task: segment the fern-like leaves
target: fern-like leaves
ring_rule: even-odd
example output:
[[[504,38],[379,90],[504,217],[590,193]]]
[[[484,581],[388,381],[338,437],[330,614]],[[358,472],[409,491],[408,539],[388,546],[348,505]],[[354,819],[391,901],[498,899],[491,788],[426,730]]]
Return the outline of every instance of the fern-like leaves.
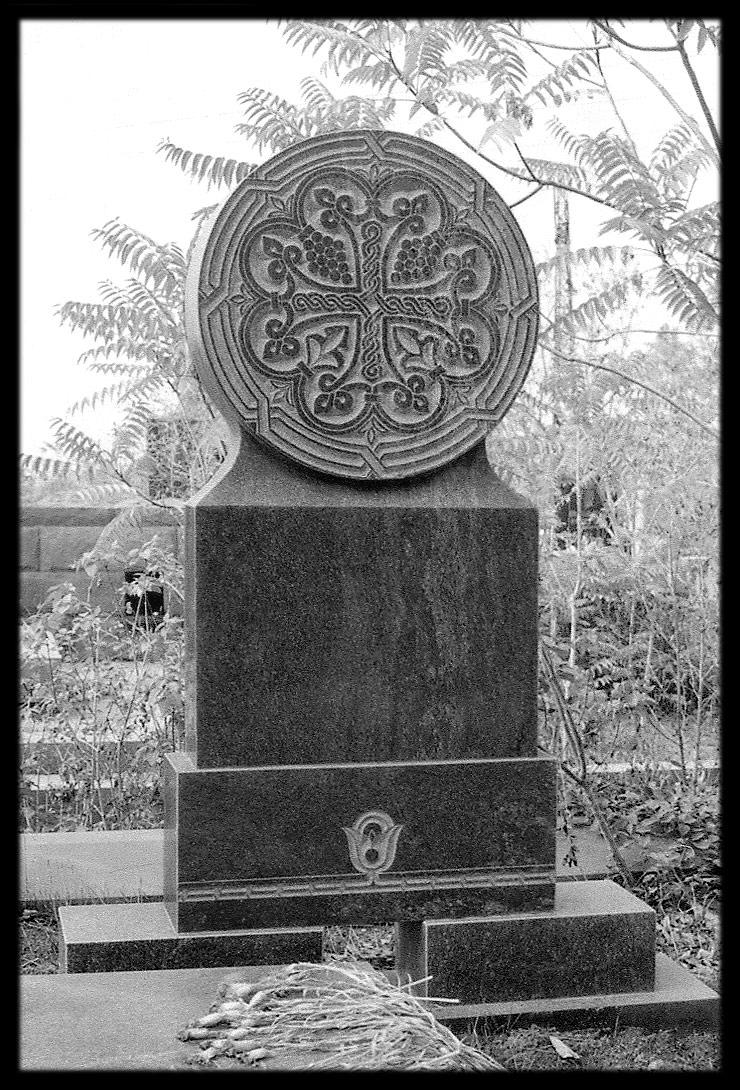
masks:
[[[720,218],[720,207],[718,201],[710,203],[685,213],[672,221],[669,234],[671,238],[678,244],[688,249],[700,249],[715,257],[719,258]]]
[[[252,172],[254,164],[230,158],[216,157],[183,149],[166,140],[162,140],[156,150],[163,153],[166,161],[170,161],[193,180],[200,183],[205,182],[208,188],[225,186],[230,187],[238,184]]]
[[[568,257],[571,266],[597,267],[612,266],[630,259],[634,256],[631,248],[614,246],[602,247],[593,246],[570,251]],[[558,256],[546,261],[538,263],[534,266],[539,277],[546,277],[558,267],[560,260]]]
[[[656,293],[671,314],[679,320],[689,331],[698,332],[713,331],[718,326],[719,316],[717,310],[693,278],[689,277],[680,269],[665,262],[658,271],[655,281]]]
[[[377,58],[379,53],[379,41],[383,30],[382,21],[374,20],[366,21],[355,29],[346,24],[336,20],[305,20],[298,21],[288,20],[283,32],[288,43],[297,47],[303,52],[309,52],[314,56],[325,47],[327,54],[326,65],[329,70],[339,74],[343,68],[350,68],[354,65],[365,64]]]
[[[540,181],[556,185],[572,187],[587,194],[590,190],[588,178],[585,171],[579,167],[568,163],[563,163],[527,157],[527,164]]]
[[[79,480],[85,477],[92,477],[96,471],[95,466],[85,462],[70,461],[43,455],[21,455],[19,461],[21,470],[46,480],[66,480],[72,477]]]
[[[50,423],[55,448],[64,458],[75,465],[90,466],[96,469],[108,468],[110,464],[110,455],[99,443],[81,429],[70,422],[59,418],[53,418]]]
[[[456,41],[467,49],[473,57],[479,59],[485,63],[491,75],[494,90],[505,89],[521,95],[524,91],[528,76],[526,64],[509,27],[502,21],[464,19],[452,21],[453,31]]]
[[[537,98],[546,106],[553,104],[560,107],[563,103],[575,101],[586,90],[593,91],[593,83],[589,78],[598,72],[598,66],[593,53],[584,51],[574,53],[554,70],[527,91],[526,98]],[[589,80],[589,87],[578,86],[583,83],[584,78]]]
[[[167,292],[175,292],[182,286],[186,269],[185,258],[179,247],[172,245],[159,246],[149,237],[115,219],[110,221],[101,228],[93,230],[91,234],[115,257],[134,272],[143,277],[144,281]]]
[[[311,135],[302,110],[276,94],[257,88],[251,88],[237,96],[244,109],[245,121],[236,125],[235,130],[253,143],[258,151],[270,150],[274,152],[288,148],[297,142]]]

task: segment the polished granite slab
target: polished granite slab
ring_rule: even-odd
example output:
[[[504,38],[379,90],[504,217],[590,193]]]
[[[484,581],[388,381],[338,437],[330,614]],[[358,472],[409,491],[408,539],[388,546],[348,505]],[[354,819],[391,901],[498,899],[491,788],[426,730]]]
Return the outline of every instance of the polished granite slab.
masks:
[[[527,912],[471,919],[429,920],[421,924],[397,924],[396,965],[411,980],[433,979],[433,994],[452,995],[464,1004],[548,998],[576,994],[647,992],[654,986],[655,944],[655,912],[642,901],[612,881],[557,883],[554,909],[550,912]]]
[[[164,758],[165,836],[164,900],[178,931],[256,927],[378,923],[548,908],[553,904],[555,877],[555,762],[548,757],[210,769],[197,768],[188,753]]]

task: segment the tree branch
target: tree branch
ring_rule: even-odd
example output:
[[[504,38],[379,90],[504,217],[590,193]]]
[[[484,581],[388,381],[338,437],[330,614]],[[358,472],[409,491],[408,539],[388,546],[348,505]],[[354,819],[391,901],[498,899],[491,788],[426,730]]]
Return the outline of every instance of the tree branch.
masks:
[[[713,438],[718,441],[720,436],[717,431],[702,421],[687,409],[665,394],[636,378],[609,366],[588,361],[565,355],[561,353],[540,341],[540,346],[545,350],[563,361],[572,363],[609,373],[643,389],[657,397],[683,415],[690,419]]]
[[[687,54],[684,44],[676,36],[677,47],[681,57],[682,62],[688,74],[706,121],[716,145],[718,151],[721,155],[721,143],[718,131],[694,71]]]
[[[563,183],[553,182],[538,178],[529,167],[518,148],[517,152],[527,168],[528,175],[522,174],[497,162],[484,153],[458,131],[440,112],[438,107],[432,103],[422,102],[423,107],[440,121],[442,125],[458,139],[465,146],[489,165],[502,172],[521,181],[531,181],[543,187],[547,186],[560,189],[588,199],[603,206],[612,208],[616,211],[622,211],[607,201],[599,197]],[[397,80],[418,99],[420,95],[418,91],[398,67],[389,45],[386,49],[384,59],[389,61],[396,75]]]
[[[598,27],[610,37],[628,48],[642,51],[655,52],[677,51],[677,46],[643,46],[628,42],[609,27],[607,23],[599,20],[593,20],[594,24]]]
[[[567,45],[551,43],[531,39],[524,36],[517,28],[512,26],[512,29],[520,41],[531,46],[539,46],[543,48],[565,50],[570,52],[591,51],[612,47],[607,43],[602,45],[590,46],[578,43],[571,45]],[[542,60],[548,60],[543,57]]]
[[[535,189],[525,196],[513,202],[508,206],[512,209],[517,206],[523,203],[535,195],[539,192],[544,188],[543,184],[538,184]]]
[[[687,127],[691,129],[715,165],[719,170],[720,162],[716,149],[709,143],[696,122],[676,101],[658,79],[635,58],[624,52],[619,46],[615,45],[613,50],[625,61],[637,69],[663,96],[669,103]]]
[[[605,89],[613,110],[620,124],[635,157],[639,158],[637,147],[617,106],[606,79],[602,67],[599,51],[596,52],[596,60],[603,83]]]
[[[540,653],[555,701],[559,717],[578,758],[579,772],[573,772],[561,758],[559,764],[564,773],[581,788],[587,798],[600,829],[610,847],[615,863],[629,889],[632,883],[631,874],[594,792],[588,783],[585,753],[580,737],[567,705],[563,691],[552,660],[545,646],[540,641]]]
[[[559,46],[552,46],[547,43],[543,43],[524,38],[516,28],[512,26],[520,41],[529,45],[533,53],[552,68],[557,70],[558,65],[549,58],[545,56],[535,47],[539,45],[548,48],[555,48],[566,49],[572,52],[593,51],[602,48],[611,48],[607,43],[603,46],[595,46],[591,47],[578,45],[573,47]],[[594,87],[599,87],[598,83],[582,75],[583,82],[587,83]],[[532,94],[531,89],[523,96],[526,98]]]
[[[603,337],[593,338],[586,337],[574,334],[574,339],[590,343],[598,343],[612,339],[617,336],[636,334],[675,335],[683,335],[692,337],[703,336],[717,338],[719,334],[704,332],[692,332],[684,330],[648,329],[634,329],[630,327],[610,333]]]

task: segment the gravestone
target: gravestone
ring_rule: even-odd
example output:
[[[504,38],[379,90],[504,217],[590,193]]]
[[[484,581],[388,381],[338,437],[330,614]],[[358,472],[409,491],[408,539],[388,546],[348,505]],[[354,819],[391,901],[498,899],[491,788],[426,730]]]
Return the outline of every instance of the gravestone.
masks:
[[[655,969],[654,923],[650,909],[608,883],[586,883],[555,900],[556,763],[537,749],[537,513],[498,479],[485,458],[484,436],[501,420],[525,380],[536,343],[539,299],[530,251],[509,208],[483,178],[457,157],[414,137],[389,132],[359,131],[309,139],[258,167],[205,223],[196,243],[186,287],[186,329],[198,374],[233,430],[230,457],[216,478],[186,505],[186,750],[166,758],[164,908],[181,956],[212,964],[320,959],[323,925],[397,923],[397,970],[416,979],[432,974],[466,1003],[558,993],[649,990]],[[573,972],[579,944],[602,962],[599,973]]]
[[[358,132],[304,142],[252,173],[201,234],[189,283],[188,335],[201,377],[216,403],[244,436],[228,470],[187,507],[189,675],[186,753],[170,759],[166,789],[174,844],[165,880],[168,909],[178,930],[410,921],[552,907],[554,892],[554,777],[552,761],[536,752],[536,512],[499,482],[487,465],[482,442],[491,423],[500,419],[524,380],[535,345],[538,291],[529,251],[510,212],[486,182],[457,159],[417,139],[390,133]]]

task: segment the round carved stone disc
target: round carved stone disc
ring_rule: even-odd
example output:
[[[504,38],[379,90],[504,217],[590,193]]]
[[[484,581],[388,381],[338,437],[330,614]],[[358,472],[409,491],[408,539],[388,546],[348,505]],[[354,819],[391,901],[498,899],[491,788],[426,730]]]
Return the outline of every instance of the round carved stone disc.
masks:
[[[186,328],[200,376],[217,401],[235,413],[254,436],[291,459],[317,471],[355,480],[395,480],[433,471],[467,452],[504,415],[525,380],[534,351],[538,324],[538,297],[535,272],[528,246],[509,208],[484,178],[457,157],[421,139],[386,131],[356,131],[309,139],[272,158],[242,182],[201,235],[188,278]]]

